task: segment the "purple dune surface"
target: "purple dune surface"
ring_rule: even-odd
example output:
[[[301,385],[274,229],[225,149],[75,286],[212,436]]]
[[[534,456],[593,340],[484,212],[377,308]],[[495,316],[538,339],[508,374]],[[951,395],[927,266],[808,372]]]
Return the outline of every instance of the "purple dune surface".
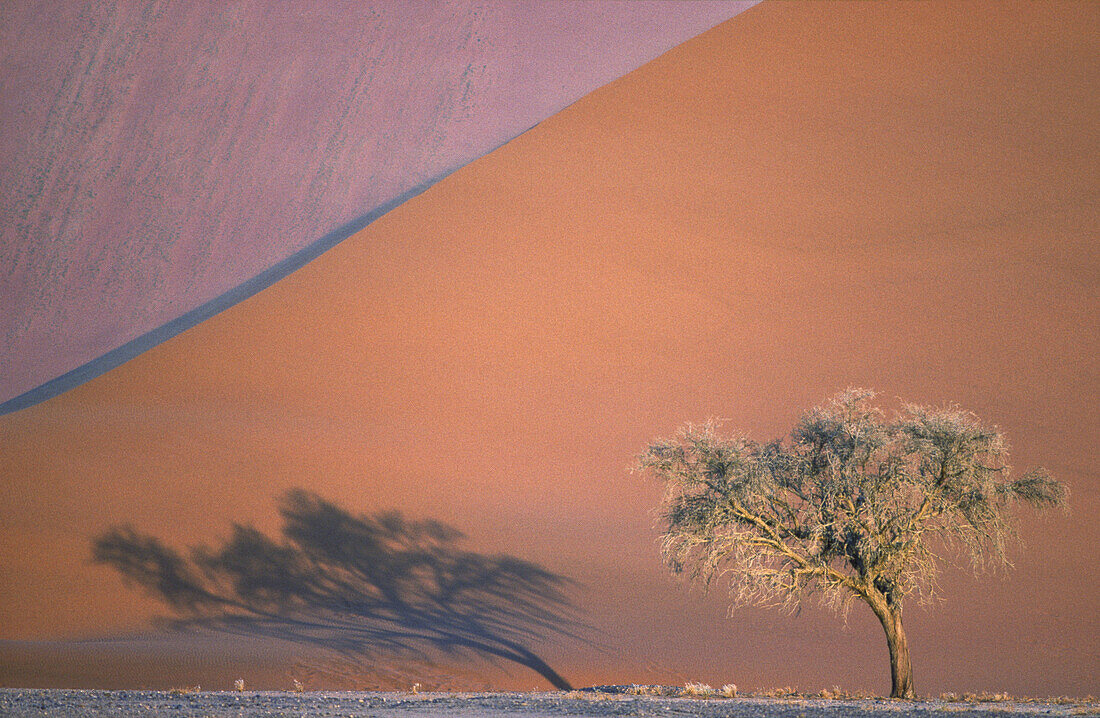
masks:
[[[209,301],[311,243],[494,149],[585,94],[754,4],[749,2],[547,2],[189,3],[153,0],[33,3],[20,0],[0,8],[0,307],[0,402],[15,397]]]

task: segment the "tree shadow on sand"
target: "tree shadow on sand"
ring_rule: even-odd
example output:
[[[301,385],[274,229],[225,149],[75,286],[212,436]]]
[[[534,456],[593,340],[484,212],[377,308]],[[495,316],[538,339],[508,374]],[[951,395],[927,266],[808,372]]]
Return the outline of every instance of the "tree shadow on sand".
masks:
[[[179,628],[201,628],[282,639],[323,649],[343,660],[363,663],[381,658],[427,663],[439,655],[511,662],[537,672],[558,689],[569,690],[571,685],[529,647],[553,636],[577,637],[576,611],[568,595],[572,582],[535,564],[507,555],[484,555],[457,548],[462,533],[434,520],[410,520],[395,512],[356,516],[312,493],[293,489],[281,501],[282,539],[276,540],[253,528],[236,524],[224,546],[192,548],[187,557],[153,536],[140,534],[129,526],[113,527],[93,541],[93,561],[115,568],[127,582],[137,585],[173,609],[170,625]]]

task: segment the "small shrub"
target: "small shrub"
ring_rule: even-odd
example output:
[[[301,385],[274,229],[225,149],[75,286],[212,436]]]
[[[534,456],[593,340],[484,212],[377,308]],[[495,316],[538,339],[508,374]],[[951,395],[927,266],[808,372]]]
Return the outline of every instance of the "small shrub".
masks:
[[[645,685],[633,684],[626,688],[624,692],[631,695],[654,696],[670,696],[679,695],[680,691],[676,689],[670,689],[657,685]]]
[[[197,693],[201,691],[201,686],[197,685],[192,687],[176,687],[169,690],[170,695],[181,695]]]
[[[681,695],[687,697],[695,697],[706,698],[711,697],[714,693],[714,689],[708,684],[687,682],[681,692]]]
[[[853,692],[842,689],[836,685],[829,689],[824,689],[817,695],[821,698],[827,700],[862,700],[874,698],[873,696],[865,690],[858,690]]]
[[[296,693],[302,693],[304,690],[304,685],[297,679],[293,679],[293,685],[292,690]]]
[[[790,698],[796,696],[797,692],[789,686],[773,689],[760,693],[761,696],[771,698]]]
[[[944,702],[959,703],[977,703],[979,700],[979,695],[972,692],[965,692],[961,694],[951,692],[941,694],[941,698]]]

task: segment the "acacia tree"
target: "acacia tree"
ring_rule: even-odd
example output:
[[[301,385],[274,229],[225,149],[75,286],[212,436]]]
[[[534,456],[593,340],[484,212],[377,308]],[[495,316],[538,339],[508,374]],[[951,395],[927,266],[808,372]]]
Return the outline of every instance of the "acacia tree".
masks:
[[[1010,476],[1007,441],[1001,432],[956,407],[937,409],[907,405],[890,421],[872,403],[874,392],[852,388],[804,414],[787,440],[760,444],[743,437],[720,438],[713,422],[683,427],[675,439],[654,442],[640,458],[640,466],[665,482],[663,556],[672,569],[709,582],[720,576],[729,578],[733,604],[796,607],[803,597],[814,592],[833,608],[846,609],[853,600],[864,601],[883,625],[891,658],[892,698],[914,697],[909,649],[902,622],[902,607],[909,596],[925,603],[935,595],[941,550],[956,551],[968,556],[974,569],[1009,564],[1004,547],[1014,532],[1008,508],[1019,500],[1040,508],[1064,504],[1066,489],[1043,469],[1035,469],[1014,480]]]

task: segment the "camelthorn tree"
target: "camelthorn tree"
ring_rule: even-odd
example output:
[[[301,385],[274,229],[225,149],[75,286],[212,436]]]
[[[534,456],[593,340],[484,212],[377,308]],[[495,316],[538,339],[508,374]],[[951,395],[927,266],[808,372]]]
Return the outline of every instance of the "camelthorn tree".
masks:
[[[1009,564],[1004,548],[1013,531],[1009,509],[1019,501],[1044,508],[1065,502],[1066,488],[1041,468],[1011,479],[1006,439],[1001,432],[956,407],[937,409],[908,405],[890,420],[873,403],[873,391],[852,388],[804,414],[787,440],[760,444],[743,437],[721,438],[714,422],[684,427],[675,439],[654,442],[640,458],[640,467],[660,477],[668,490],[661,509],[665,527],[661,551],[674,571],[686,570],[708,582],[719,576],[729,577],[734,605],[795,605],[810,591],[819,591],[828,604],[839,608],[856,599],[867,604],[882,624],[890,652],[893,698],[914,697],[910,652],[902,621],[905,599],[929,600],[935,586],[941,549],[953,548],[969,556],[976,570],[990,564]]]

